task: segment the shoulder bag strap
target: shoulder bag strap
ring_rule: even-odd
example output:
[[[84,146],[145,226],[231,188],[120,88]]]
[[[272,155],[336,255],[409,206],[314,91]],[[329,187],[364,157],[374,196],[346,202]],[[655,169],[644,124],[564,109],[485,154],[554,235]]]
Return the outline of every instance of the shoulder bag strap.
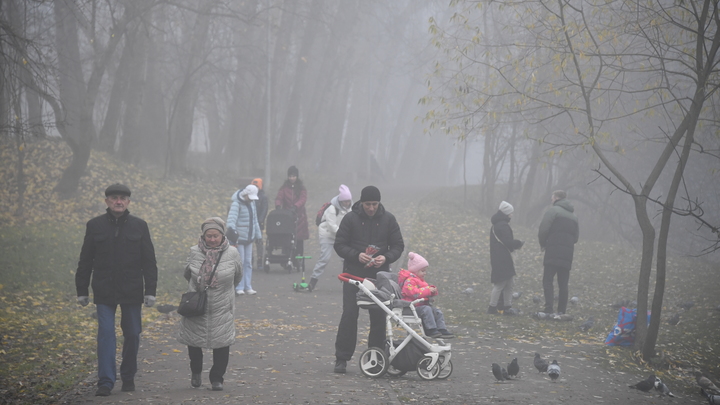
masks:
[[[499,239],[495,233],[494,228],[494,226],[492,226],[491,229],[492,233],[496,240],[500,243],[511,253],[513,252]]]
[[[224,250],[221,250],[216,263],[209,279],[212,280],[213,277],[221,260],[221,258],[224,252]],[[204,290],[206,291],[209,287],[209,285],[205,285]],[[203,282],[204,284],[204,278],[200,278]]]

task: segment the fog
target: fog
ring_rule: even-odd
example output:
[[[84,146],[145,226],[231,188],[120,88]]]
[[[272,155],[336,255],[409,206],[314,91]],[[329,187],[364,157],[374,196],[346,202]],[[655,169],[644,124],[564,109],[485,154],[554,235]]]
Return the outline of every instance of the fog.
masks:
[[[2,74],[0,86],[0,127],[4,139],[26,142],[58,136],[73,150],[73,159],[54,191],[74,193],[93,149],[166,176],[231,173],[238,178],[264,177],[267,184],[278,186],[288,165],[300,166],[305,178],[319,177],[356,184],[369,182],[392,186],[470,186],[479,196],[466,205],[479,214],[493,214],[502,199],[514,203],[519,224],[535,227],[553,189],[566,189],[581,219],[584,239],[621,240],[641,248],[644,217],[655,230],[663,227],[663,206],[673,211],[668,247],[678,253],[716,258],[720,220],[718,65],[717,2],[699,0],[695,6],[671,1],[576,2],[405,0],[200,0],[159,1],[107,0],[41,2],[10,0],[0,2]]]

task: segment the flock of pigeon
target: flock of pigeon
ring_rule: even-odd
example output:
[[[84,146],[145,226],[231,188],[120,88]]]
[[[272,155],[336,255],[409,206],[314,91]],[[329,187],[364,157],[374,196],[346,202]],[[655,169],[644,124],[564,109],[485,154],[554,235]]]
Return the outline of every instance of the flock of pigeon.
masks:
[[[539,353],[535,353],[534,361],[534,365],[538,370],[539,373],[547,373],[553,383],[560,377],[561,369],[556,359],[549,364],[547,360],[543,359]],[[519,366],[517,358],[515,358],[508,364],[507,369],[496,363],[492,363],[492,372],[497,381],[500,382],[513,379],[509,377],[516,378],[519,372]]]
[[[711,380],[706,377],[699,371],[695,371],[694,373],[697,383],[700,388],[700,392],[707,400],[709,405],[720,405],[720,390]],[[670,397],[675,397],[664,382],[653,374],[652,374],[646,379],[628,387],[645,392],[650,392],[653,388],[662,395],[666,395]]]
[[[699,371],[695,371],[694,374],[701,393],[708,401],[709,405],[720,405],[720,390],[711,380],[706,377]],[[648,392],[654,389],[662,396],[675,397],[666,384],[659,378],[655,374],[651,374],[648,378],[633,385],[629,385],[630,388],[636,389],[644,392]],[[561,369],[556,359],[549,363],[546,359],[543,359],[539,353],[535,353],[533,363],[539,373],[547,373],[553,383],[559,379],[561,373]],[[502,367],[497,363],[492,363],[492,372],[497,382],[501,382],[517,378],[519,371],[518,359],[514,358],[506,367]]]

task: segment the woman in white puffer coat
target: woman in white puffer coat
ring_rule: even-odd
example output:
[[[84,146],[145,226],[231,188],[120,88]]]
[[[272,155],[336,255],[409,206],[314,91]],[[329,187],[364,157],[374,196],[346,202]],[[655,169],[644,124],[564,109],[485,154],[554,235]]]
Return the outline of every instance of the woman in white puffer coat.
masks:
[[[339,194],[332,199],[330,204],[323,214],[321,223],[318,227],[318,232],[320,248],[320,255],[313,270],[309,284],[309,290],[312,291],[315,287],[319,278],[324,271],[330,259],[335,241],[335,236],[343,218],[350,210],[352,206],[352,197],[349,188],[342,183],[339,188]]]
[[[208,285],[206,311],[204,315],[195,317],[183,317],[180,323],[178,341],[188,346],[191,372],[191,385],[196,388],[201,386],[201,375],[203,360],[203,348],[213,349],[213,365],[209,374],[212,390],[217,391],[223,390],[224,375],[229,361],[229,346],[235,342],[235,325],[234,321],[235,299],[234,289],[242,275],[240,255],[236,249],[231,247],[225,237],[225,223],[221,218],[213,217],[205,220],[201,226],[202,233],[198,245],[192,246],[188,257],[184,275],[188,282],[188,291],[197,291]]]

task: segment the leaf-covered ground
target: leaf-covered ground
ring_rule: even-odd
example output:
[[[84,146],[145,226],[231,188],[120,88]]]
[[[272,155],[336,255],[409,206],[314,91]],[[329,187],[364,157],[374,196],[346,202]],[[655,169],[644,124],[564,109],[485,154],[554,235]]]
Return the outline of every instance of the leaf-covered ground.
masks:
[[[174,303],[184,287],[181,272],[188,246],[196,243],[198,224],[207,216],[224,214],[236,181],[225,177],[208,180],[180,178],[161,179],[159,175],[120,163],[103,153],[93,153],[77,194],[62,200],[51,192],[71,154],[62,142],[45,141],[26,145],[24,167],[27,185],[23,207],[19,211],[16,181],[17,153],[13,144],[0,143],[0,369],[0,403],[53,403],[61,393],[94,371],[95,323],[90,308],[79,308],[75,302],[74,275],[86,220],[104,212],[103,191],[107,185],[121,180],[134,190],[130,211],[147,220],[154,240],[161,280],[157,302]],[[407,205],[394,204],[393,211],[408,210],[402,217],[411,219],[402,224],[407,248],[422,254],[432,263],[429,279],[442,288],[439,303],[451,324],[474,326],[510,339],[534,341],[546,337],[597,345],[603,363],[614,369],[648,371],[649,365],[640,363],[629,349],[604,347],[603,342],[618,313],[608,305],[620,299],[634,300],[637,281],[638,254],[634,249],[580,240],[570,281],[571,295],[579,296],[579,304],[568,311],[576,317],[573,322],[536,321],[529,314],[542,308],[532,302],[532,296],[541,296],[542,255],[535,241],[536,230],[513,226],[517,238],[528,242],[515,256],[517,271],[516,290],[524,293],[514,304],[524,313],[516,317],[485,315],[490,294],[488,244],[489,219],[461,206],[462,190],[446,189]],[[694,300],[695,306],[683,314],[677,327],[663,322],[658,347],[662,351],[664,368],[654,371],[678,387],[693,387],[688,371],[694,366],[719,379],[720,322],[718,268],[697,259],[670,259],[663,319],[678,311],[677,304]],[[579,332],[578,325],[592,314],[598,320],[590,333]],[[143,311],[145,324],[161,315],[155,311]],[[308,202],[308,216],[312,216],[322,200]],[[313,237],[306,250],[315,251]],[[462,293],[471,286],[473,294]]]
[[[517,273],[514,289],[523,295],[512,304],[523,312],[520,316],[486,315],[491,293],[489,255],[490,219],[477,215],[462,206],[462,190],[445,190],[427,198],[418,205],[410,249],[422,254],[429,260],[432,269],[428,276],[435,284],[444,286],[439,303],[452,323],[470,325],[494,332],[507,339],[536,341],[541,338],[556,338],[571,342],[595,344],[604,355],[602,362],[619,371],[639,370],[646,375],[652,366],[642,362],[631,349],[605,346],[604,342],[616,320],[618,311],[609,306],[623,299],[635,301],[639,264],[639,252],[622,245],[614,245],[582,240],[577,244],[570,279],[570,296],[578,296],[577,306],[569,305],[568,311],[575,319],[570,322],[539,320],[531,315],[543,310],[544,302],[535,304],[532,297],[542,298],[542,253],[537,242],[537,229],[527,229],[511,223],[516,238],[527,242],[514,256]],[[652,371],[675,387],[685,387],[695,394],[692,369],[697,368],[720,379],[720,312],[716,309],[720,303],[718,266],[696,259],[672,257],[669,261],[660,335],[657,346],[660,356]],[[591,316],[597,320],[590,332],[581,332],[578,327]],[[677,312],[682,312],[680,323],[673,327],[665,320]],[[692,300],[696,305],[684,313],[679,304]],[[468,287],[474,289],[472,294],[464,293]]]

